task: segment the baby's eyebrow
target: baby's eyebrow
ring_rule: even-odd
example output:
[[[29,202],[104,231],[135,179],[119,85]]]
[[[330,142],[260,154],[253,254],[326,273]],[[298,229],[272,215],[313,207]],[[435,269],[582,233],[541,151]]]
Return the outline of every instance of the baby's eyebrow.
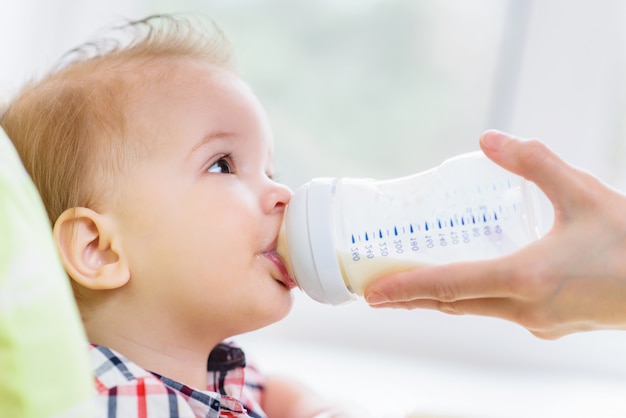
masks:
[[[213,141],[218,139],[229,138],[233,136],[232,132],[222,131],[215,131],[217,132],[212,132],[204,136],[201,141],[200,141],[193,146],[190,152],[190,155],[194,154],[197,150],[208,144]]]

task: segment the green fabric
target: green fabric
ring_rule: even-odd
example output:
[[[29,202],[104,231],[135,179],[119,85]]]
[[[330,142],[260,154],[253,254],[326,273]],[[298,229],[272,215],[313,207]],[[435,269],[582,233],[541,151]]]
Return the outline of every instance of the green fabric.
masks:
[[[87,343],[67,277],[57,257],[51,236],[51,230],[42,203],[34,185],[24,169],[12,144],[0,128],[0,416],[25,418],[60,417],[81,417],[91,416],[93,384],[87,358]]]

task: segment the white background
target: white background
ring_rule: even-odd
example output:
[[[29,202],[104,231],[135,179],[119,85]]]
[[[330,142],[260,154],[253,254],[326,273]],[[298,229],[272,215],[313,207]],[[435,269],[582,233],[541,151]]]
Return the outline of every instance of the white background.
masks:
[[[65,51],[122,18],[137,18],[155,12],[197,10],[216,19],[236,46],[243,73],[265,104],[276,130],[277,164],[281,180],[294,188],[311,177],[325,175],[392,177],[428,169],[447,157],[476,148],[478,134],[489,127],[501,128],[525,137],[540,137],[569,162],[592,172],[616,188],[626,189],[626,142],[624,138],[624,47],[625,7],[622,1],[561,0],[525,1],[383,1],[309,2],[307,7],[319,13],[294,23],[300,5],[278,1],[164,1],[4,0],[0,17],[0,97],[8,97],[25,81],[49,67]],[[293,314],[280,323],[241,338],[264,369],[293,374],[328,395],[363,407],[375,417],[398,417],[411,411],[461,417],[626,417],[626,332],[598,332],[569,336],[556,341],[540,341],[516,325],[493,319],[470,317],[449,317],[435,312],[375,311],[360,302],[337,308],[317,304],[298,293]],[[401,89],[392,82],[406,73],[415,72],[415,83]],[[373,32],[366,45],[350,37],[358,29]],[[393,11],[395,6],[412,12],[404,21]],[[600,237],[589,236],[590,247]]]

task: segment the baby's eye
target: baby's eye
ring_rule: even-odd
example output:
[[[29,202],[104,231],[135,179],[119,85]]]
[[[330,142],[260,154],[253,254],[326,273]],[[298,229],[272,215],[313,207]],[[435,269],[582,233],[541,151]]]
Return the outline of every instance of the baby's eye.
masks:
[[[233,171],[230,161],[229,161],[228,157],[221,157],[206,170],[210,173],[214,173],[231,174]]]

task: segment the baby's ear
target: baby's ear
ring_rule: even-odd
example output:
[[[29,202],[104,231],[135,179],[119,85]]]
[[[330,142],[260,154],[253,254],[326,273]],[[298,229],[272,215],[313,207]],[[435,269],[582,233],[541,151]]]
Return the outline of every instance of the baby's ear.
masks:
[[[90,209],[82,207],[76,207],[64,211],[54,224],[53,233],[55,243],[58,249],[63,266],[72,279],[83,287],[95,290],[115,289],[123,286],[130,280],[130,271],[121,251],[117,248],[115,230],[108,218]]]

